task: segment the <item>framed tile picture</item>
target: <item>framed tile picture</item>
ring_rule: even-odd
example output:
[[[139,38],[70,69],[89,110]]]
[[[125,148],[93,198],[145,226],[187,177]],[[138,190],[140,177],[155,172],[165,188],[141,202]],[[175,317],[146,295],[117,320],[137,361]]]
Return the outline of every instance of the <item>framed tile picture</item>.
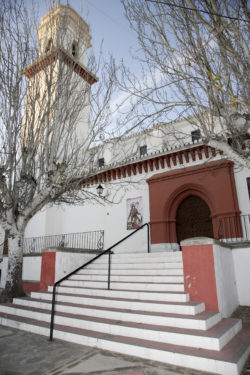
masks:
[[[127,207],[127,230],[131,230],[139,228],[142,225],[143,221],[143,204],[142,197],[135,197],[137,198],[133,198],[127,199],[126,203]]]

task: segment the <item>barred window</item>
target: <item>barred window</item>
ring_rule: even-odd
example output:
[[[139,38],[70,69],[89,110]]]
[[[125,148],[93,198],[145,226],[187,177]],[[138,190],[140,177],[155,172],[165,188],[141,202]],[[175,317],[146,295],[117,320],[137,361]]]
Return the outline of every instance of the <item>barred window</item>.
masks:
[[[141,157],[145,155],[146,153],[147,155],[147,145],[144,145],[140,147],[140,155]]]
[[[201,132],[198,128],[197,130],[195,130],[191,132],[192,142],[193,142],[200,139],[201,137]]]
[[[99,168],[103,167],[105,163],[104,160],[104,158],[99,158],[98,160],[98,164]]]

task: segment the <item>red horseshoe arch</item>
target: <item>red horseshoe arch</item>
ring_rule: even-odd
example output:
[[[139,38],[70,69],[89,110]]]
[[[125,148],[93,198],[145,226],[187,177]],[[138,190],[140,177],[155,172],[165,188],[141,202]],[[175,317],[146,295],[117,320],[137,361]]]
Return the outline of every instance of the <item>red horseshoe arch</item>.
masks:
[[[194,167],[167,172],[155,175],[147,180],[149,187],[150,213],[151,235],[151,244],[176,243],[176,216],[177,210],[182,201],[190,195],[194,195],[204,200],[210,209],[213,226],[214,237],[218,239],[219,223],[220,219],[225,217],[232,216],[238,217],[240,213],[238,203],[233,170],[233,162],[225,160],[213,162]]]

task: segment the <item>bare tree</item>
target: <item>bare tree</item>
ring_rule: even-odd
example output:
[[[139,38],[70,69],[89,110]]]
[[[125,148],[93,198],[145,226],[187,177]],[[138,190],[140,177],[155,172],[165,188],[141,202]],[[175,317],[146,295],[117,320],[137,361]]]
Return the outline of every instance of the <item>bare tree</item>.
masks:
[[[142,0],[121,0],[123,4],[128,21],[137,34],[141,50],[137,57],[142,64],[143,74],[140,80],[124,68],[124,79],[121,87],[134,97],[125,120],[145,126],[153,122],[165,122],[175,120],[179,118],[186,118],[194,129],[199,129],[205,143],[224,153],[229,158],[246,167],[250,168],[250,144],[249,71],[250,63],[249,43],[250,15],[247,0]],[[172,127],[178,139],[179,128]]]
[[[116,68],[112,58],[106,64],[90,55],[88,62],[88,69],[75,59],[76,43],[71,54],[62,48],[60,43],[51,44],[50,40],[43,54],[37,45],[33,17],[25,6],[25,2],[21,0],[1,0],[0,9],[0,27],[1,31],[0,54],[0,224],[8,236],[8,274],[4,293],[12,297],[22,294],[21,280],[22,282],[23,239],[26,226],[29,221],[40,209],[49,204],[64,203],[73,204],[96,198],[83,188],[83,182],[91,173],[89,166],[91,157],[90,148],[99,140],[99,136],[105,132],[110,122],[110,110],[109,103],[115,88],[115,76]],[[99,82],[95,75],[100,73]]]

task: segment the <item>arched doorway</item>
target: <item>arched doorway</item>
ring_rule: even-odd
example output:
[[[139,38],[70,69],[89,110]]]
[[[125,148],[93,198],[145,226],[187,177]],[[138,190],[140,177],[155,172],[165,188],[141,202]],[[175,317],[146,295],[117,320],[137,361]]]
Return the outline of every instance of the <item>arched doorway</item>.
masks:
[[[182,240],[193,237],[209,237],[213,238],[213,228],[210,210],[208,206],[204,200],[194,195],[190,195],[182,201],[178,208],[176,216],[176,234],[178,244]]]

